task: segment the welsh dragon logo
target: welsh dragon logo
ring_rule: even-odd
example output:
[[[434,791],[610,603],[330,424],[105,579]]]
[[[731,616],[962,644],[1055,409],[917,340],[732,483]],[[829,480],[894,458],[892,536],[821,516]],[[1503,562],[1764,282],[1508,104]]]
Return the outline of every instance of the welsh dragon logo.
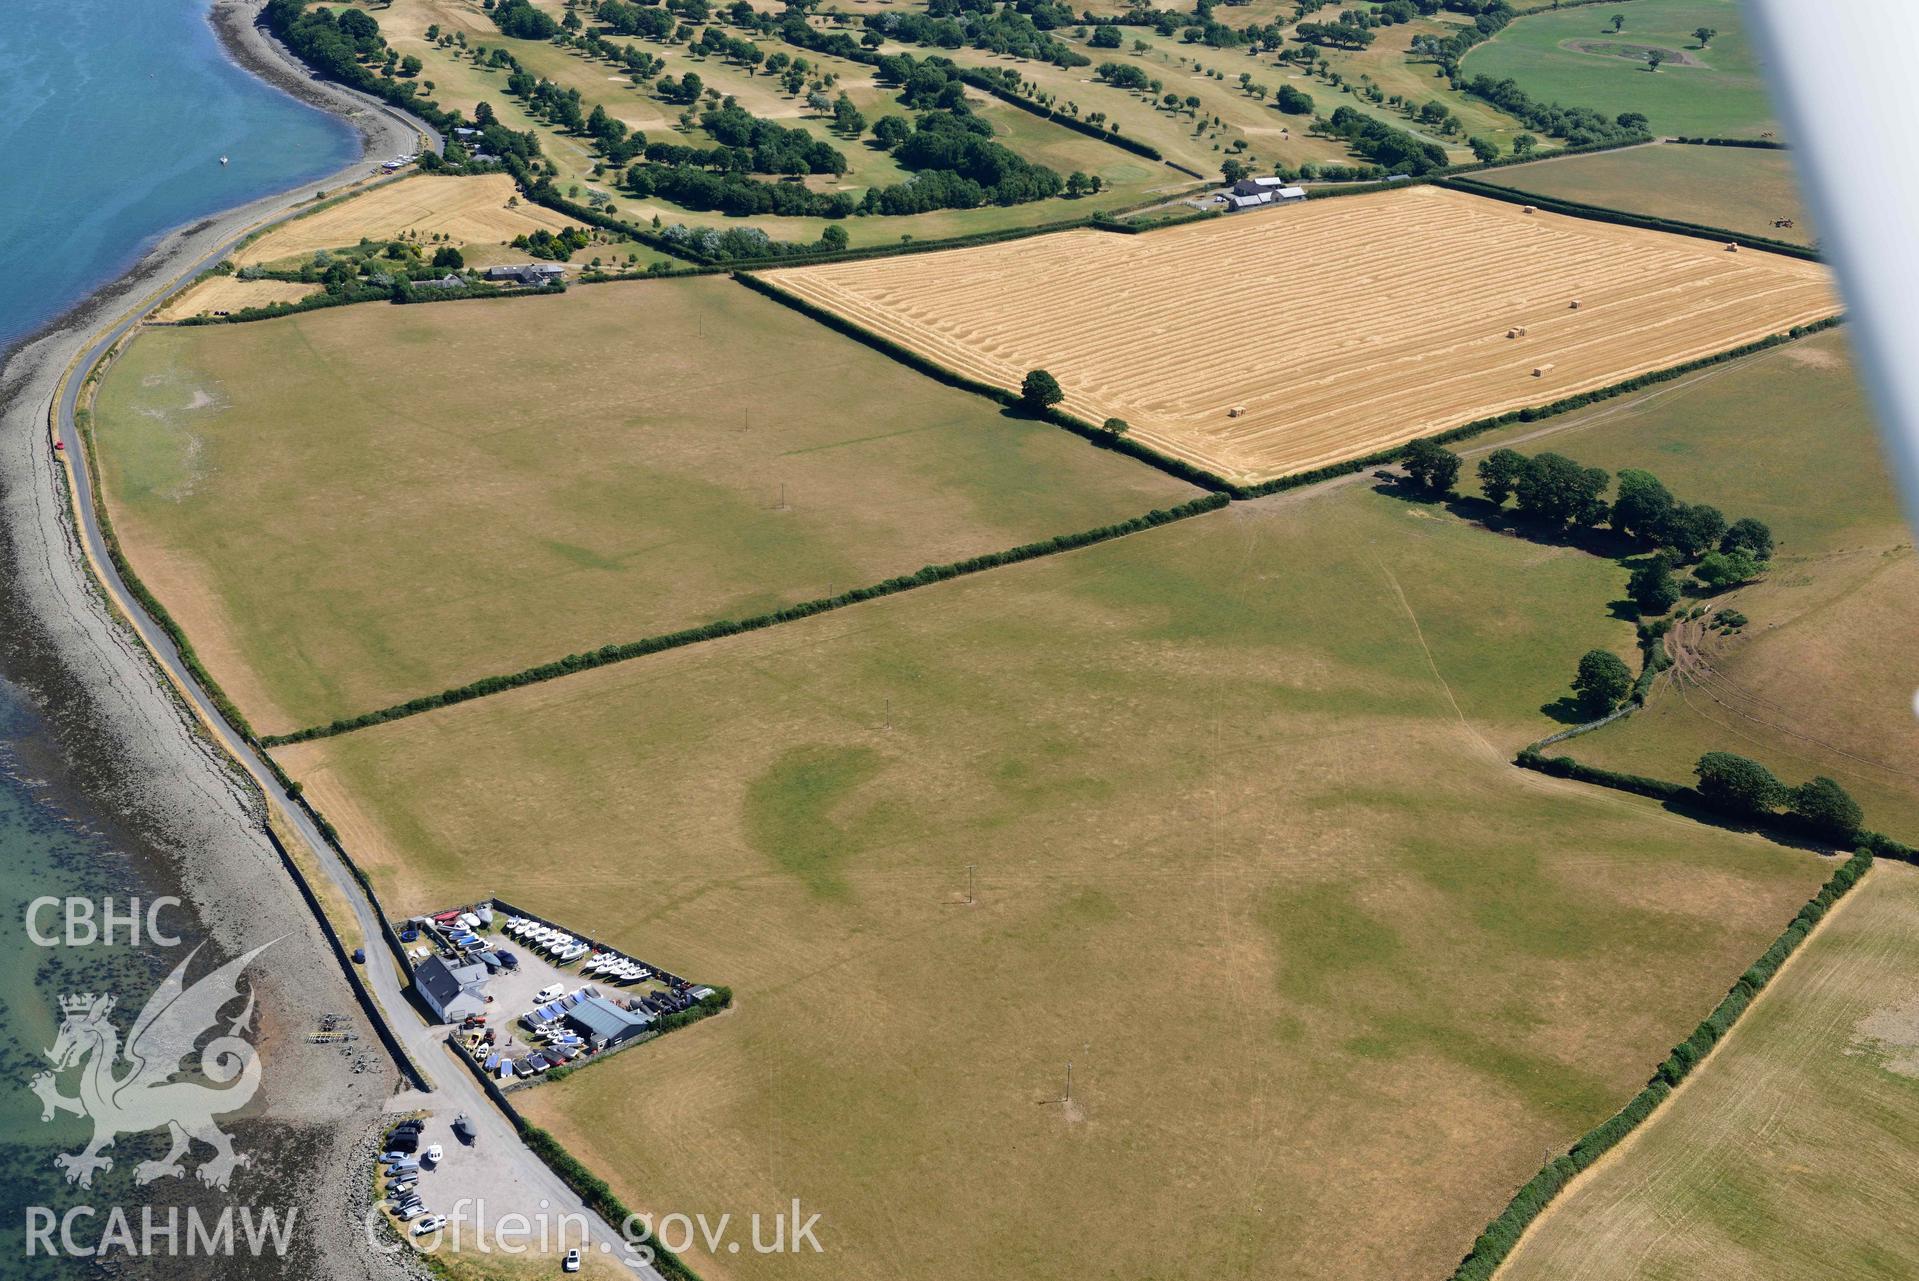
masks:
[[[36,1075],[30,1087],[43,1103],[43,1122],[64,1111],[94,1120],[94,1136],[81,1152],[57,1154],[54,1160],[69,1182],[90,1188],[95,1172],[112,1169],[112,1159],[102,1154],[120,1134],[138,1134],[166,1127],[172,1146],[162,1159],[140,1162],[134,1173],[139,1185],[186,1174],[181,1160],[195,1140],[213,1149],[214,1155],[199,1165],[196,1176],[207,1186],[226,1189],[234,1169],[248,1163],[213,1119],[242,1109],[256,1093],[262,1076],[257,1051],[243,1036],[251,1022],[255,998],[249,988],[245,1006],[223,1031],[199,1049],[199,1074],[214,1084],[174,1079],[203,1036],[218,1029],[223,1008],[240,997],[239,976],[270,943],[241,956],[188,986],[183,978],[199,947],[177,966],[146,1003],[122,1046],[119,1032],[109,1020],[115,997],[88,993],[61,997],[63,1022],[48,1056],[55,1067]],[[79,1067],[78,1093],[70,1097],[59,1093],[59,1077]]]

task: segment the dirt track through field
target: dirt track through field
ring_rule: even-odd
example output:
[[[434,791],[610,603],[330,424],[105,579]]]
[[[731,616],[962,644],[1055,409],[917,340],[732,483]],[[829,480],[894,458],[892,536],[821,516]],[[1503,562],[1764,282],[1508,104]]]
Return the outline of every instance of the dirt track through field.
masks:
[[[1122,417],[1144,443],[1244,483],[1346,460],[1488,415],[1553,400],[1723,350],[1837,313],[1839,304],[1823,265],[1704,241],[1537,212],[1438,188],[1421,186],[1250,213],[1137,236],[1081,231],[976,248],[768,273],[772,283],[968,376],[1013,389],[1030,368],[1046,368],[1061,381],[1066,410],[1093,421]]]

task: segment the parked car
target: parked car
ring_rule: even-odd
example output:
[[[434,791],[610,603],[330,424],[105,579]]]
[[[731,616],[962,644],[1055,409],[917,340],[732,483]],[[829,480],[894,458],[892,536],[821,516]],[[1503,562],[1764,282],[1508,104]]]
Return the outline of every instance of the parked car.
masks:
[[[550,984],[535,994],[534,1000],[535,1004],[543,1004],[559,997],[564,993],[564,984]]]
[[[447,1221],[444,1216],[431,1215],[417,1223],[412,1230],[413,1236],[423,1236],[441,1229],[445,1226]]]
[[[581,1269],[581,1253],[579,1249],[573,1248],[568,1250],[563,1260],[563,1271],[567,1273],[578,1273]]]
[[[401,1222],[408,1222],[426,1214],[425,1206],[416,1204],[408,1208],[401,1209],[396,1216]]]

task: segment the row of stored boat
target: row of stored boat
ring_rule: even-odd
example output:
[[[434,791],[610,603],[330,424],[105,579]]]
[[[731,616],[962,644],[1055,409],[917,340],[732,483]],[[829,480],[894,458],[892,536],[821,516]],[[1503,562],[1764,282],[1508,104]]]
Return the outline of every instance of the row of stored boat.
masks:
[[[652,971],[637,961],[616,952],[595,950],[590,944],[562,930],[530,918],[509,917],[501,931],[546,956],[556,964],[565,965],[582,960],[581,973],[618,983],[637,982],[652,976]]]

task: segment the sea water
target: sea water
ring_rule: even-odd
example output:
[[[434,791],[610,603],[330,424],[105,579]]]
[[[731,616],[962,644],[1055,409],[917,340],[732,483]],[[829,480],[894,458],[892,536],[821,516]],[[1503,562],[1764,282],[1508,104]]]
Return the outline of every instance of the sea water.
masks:
[[[340,120],[274,89],[229,60],[208,22],[206,0],[5,0],[0,23],[0,352],[125,270],[165,231],[341,168],[358,155],[358,136]]]

